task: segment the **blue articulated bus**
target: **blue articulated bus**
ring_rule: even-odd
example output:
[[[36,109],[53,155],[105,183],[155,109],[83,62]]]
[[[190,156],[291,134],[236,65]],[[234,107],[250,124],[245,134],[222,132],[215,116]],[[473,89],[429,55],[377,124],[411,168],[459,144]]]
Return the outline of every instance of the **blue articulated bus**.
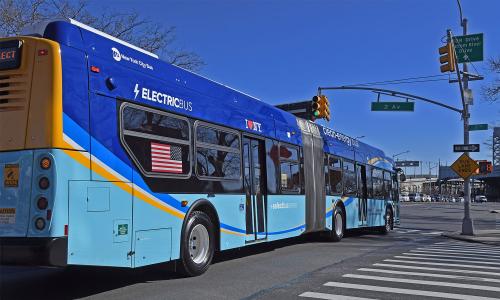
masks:
[[[374,227],[387,233],[398,220],[397,200],[398,196],[397,175],[390,160],[382,151],[333,130],[299,118],[245,94],[162,61],[155,55],[73,20],[58,20],[41,24],[24,36],[0,38],[0,242],[2,263],[11,264],[115,266],[133,268],[175,260],[185,274],[192,276],[206,272],[215,252],[265,242],[294,237],[311,232],[327,231],[333,241],[339,241],[347,229]]]

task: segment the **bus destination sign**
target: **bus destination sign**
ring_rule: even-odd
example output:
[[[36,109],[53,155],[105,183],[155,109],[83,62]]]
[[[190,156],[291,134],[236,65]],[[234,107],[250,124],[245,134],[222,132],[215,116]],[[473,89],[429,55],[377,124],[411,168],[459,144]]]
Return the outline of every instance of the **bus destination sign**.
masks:
[[[17,40],[10,40],[12,41],[7,41],[0,43],[0,70],[4,70],[15,69],[19,68],[21,60],[21,50],[22,42]]]

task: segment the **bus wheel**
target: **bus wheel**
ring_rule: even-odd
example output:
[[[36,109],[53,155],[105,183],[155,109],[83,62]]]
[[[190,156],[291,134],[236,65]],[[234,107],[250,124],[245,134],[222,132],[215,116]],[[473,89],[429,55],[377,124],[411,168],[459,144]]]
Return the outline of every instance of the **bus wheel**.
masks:
[[[383,227],[381,228],[381,232],[384,234],[388,234],[393,228],[393,217],[392,210],[388,208],[386,210],[385,218],[384,216],[385,222],[385,223]]]
[[[336,206],[333,213],[332,225],[332,229],[330,233],[331,239],[332,241],[337,242],[338,242],[343,238],[344,234],[344,230],[345,226],[344,227],[345,220],[343,212],[341,208],[337,206]]]
[[[213,224],[208,215],[200,211],[195,211],[190,214],[183,232],[183,238],[181,242],[181,272],[187,276],[195,276],[203,274],[208,268],[212,260],[214,252],[214,231]]]

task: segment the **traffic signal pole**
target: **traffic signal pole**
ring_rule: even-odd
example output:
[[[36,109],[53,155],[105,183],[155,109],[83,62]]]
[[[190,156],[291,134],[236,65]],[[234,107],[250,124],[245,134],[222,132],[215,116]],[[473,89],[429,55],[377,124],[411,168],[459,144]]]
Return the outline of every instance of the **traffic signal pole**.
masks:
[[[458,63],[455,59],[456,69],[463,105],[464,138],[464,144],[468,145],[470,141],[469,136],[469,120],[470,116],[469,109],[469,105],[468,101],[466,101],[464,92],[468,89],[468,67],[466,62],[463,63],[463,77],[461,81],[460,75],[460,71],[458,67]],[[474,235],[474,224],[470,214],[471,192],[470,181],[470,177],[467,177],[464,181],[464,217],[462,221],[462,235]],[[466,36],[467,34],[467,24],[468,22],[466,18],[462,18],[461,21],[461,25],[463,28],[463,35]],[[451,32],[452,31],[448,30],[448,36],[452,42],[451,36]],[[467,152],[466,155],[470,155]]]

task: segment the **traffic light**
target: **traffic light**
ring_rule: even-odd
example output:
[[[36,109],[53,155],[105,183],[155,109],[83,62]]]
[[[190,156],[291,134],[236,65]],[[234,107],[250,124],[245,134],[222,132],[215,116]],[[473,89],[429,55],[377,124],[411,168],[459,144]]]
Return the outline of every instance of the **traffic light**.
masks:
[[[330,119],[330,111],[329,107],[330,105],[329,101],[327,97],[323,95],[320,96],[324,99],[324,117],[329,123]]]
[[[311,119],[314,121],[316,119],[323,118],[327,120],[328,121],[330,121],[330,115],[329,102],[326,96],[325,95],[321,95],[319,96],[314,96],[312,99],[311,105],[312,111],[312,115]]]
[[[493,171],[493,167],[492,162],[484,160],[480,160],[476,162],[479,164],[478,174],[487,174],[492,172]]]
[[[442,73],[449,72],[454,72],[455,70],[455,54],[454,50],[453,45],[450,41],[446,45],[439,48],[440,59],[439,59],[441,64],[440,69]]]

